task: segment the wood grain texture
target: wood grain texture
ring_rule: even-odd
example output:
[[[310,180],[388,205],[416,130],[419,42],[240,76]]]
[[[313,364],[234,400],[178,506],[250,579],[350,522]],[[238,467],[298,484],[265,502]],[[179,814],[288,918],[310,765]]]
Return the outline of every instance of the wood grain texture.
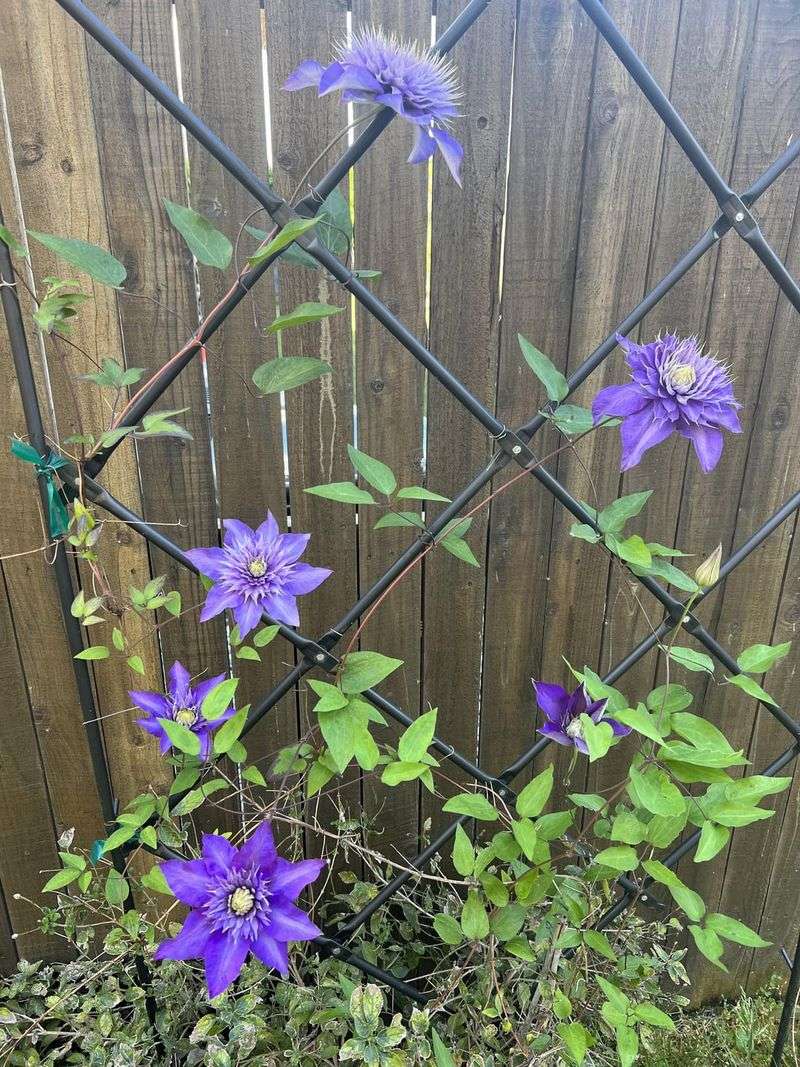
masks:
[[[84,238],[105,248],[109,245],[104,194],[100,177],[97,143],[92,118],[85,43],[82,31],[55,6],[19,5],[0,41],[0,58],[8,104],[13,151],[27,227],[41,231]],[[112,291],[78,274],[84,291],[93,294],[75,329],[74,340],[89,357],[59,341],[47,342],[48,372],[53,391],[57,427],[60,438],[104,428],[108,412],[98,391],[76,382],[76,376],[94,369],[92,362],[107,356],[123,360],[117,304]],[[131,715],[114,715],[103,723],[114,789],[123,804],[148,784],[166,782],[165,764]],[[93,665],[100,713],[113,713],[129,707],[128,688],[157,688],[160,680],[158,651],[148,624],[128,614],[125,631],[148,667],[147,677],[132,674],[116,657]],[[129,584],[142,586],[151,575],[147,550],[137,535],[118,524],[106,524],[101,541],[103,557],[112,589],[125,597]],[[130,447],[122,447],[104,472],[104,483],[112,493],[137,512],[141,510],[138,475]],[[32,249],[32,266],[38,283],[46,275],[74,276],[76,271],[37,246]],[[96,627],[93,642],[110,641],[110,627]],[[9,190],[0,190],[5,201]]]
[[[257,366],[275,353],[262,331],[276,313],[272,280],[268,273],[230,317],[208,346],[208,377],[221,518],[237,518],[254,527],[263,521],[269,508],[282,528],[286,526],[286,502],[279,397],[257,397],[250,377]],[[210,0],[181,0],[176,4],[185,100],[258,175],[267,176],[267,161],[261,44],[261,16],[258,2],[246,0],[220,5]],[[235,242],[239,229],[258,206],[202,147],[189,138],[189,162],[192,205]],[[235,660],[235,671],[241,676],[239,699],[246,701],[258,700],[294,663],[293,648],[278,640],[262,651],[262,664]],[[264,759],[298,736],[295,697],[290,694],[247,737],[250,758]],[[235,279],[234,264],[224,273],[201,267],[201,298],[206,313],[215,305]],[[254,242],[245,236],[238,256],[241,265]],[[263,212],[251,218],[254,226],[269,229],[268,220]]]
[[[459,107],[464,117],[455,124],[454,133],[464,145],[463,188],[457,187],[442,160],[435,161],[433,181],[430,348],[491,411],[495,405],[499,328],[499,274],[506,180],[515,5],[503,0],[489,8],[451,54],[466,93]],[[438,705],[437,729],[460,753],[475,761],[478,753],[480,687],[488,507],[475,516],[466,538],[481,566],[474,568],[439,548],[426,555],[424,566],[423,710]],[[427,487],[452,498],[490,458],[493,445],[482,426],[436,382],[430,383],[427,431]],[[423,812],[431,821],[435,833],[449,817],[441,814],[441,800],[422,791]],[[437,29],[440,33],[464,6],[450,0],[437,6]],[[446,769],[449,776],[467,782],[452,765]],[[441,504],[427,507],[426,516],[435,515]]]
[[[427,225],[427,168],[406,164],[414,134],[405,122],[393,122],[355,171],[355,246],[360,263],[382,271],[379,292],[393,312],[419,337],[425,336],[425,245]],[[356,315],[356,397],[358,413],[358,448],[386,462],[395,472],[401,485],[418,484],[422,476],[422,407],[424,376],[418,363],[377,322],[358,308]],[[381,691],[412,715],[418,709],[420,698],[421,628],[421,569],[415,568],[393,591],[362,633],[361,648],[376,649],[403,660],[405,665],[381,685]],[[385,832],[375,838],[383,850],[399,849],[404,854],[417,847],[418,803],[416,784],[387,789],[373,779],[364,779],[364,804],[368,816],[378,815]],[[400,7],[389,0],[354,0],[351,8],[354,29],[376,24],[427,44],[430,40],[430,0],[411,0]],[[412,539],[407,528],[372,531],[376,509],[362,509],[364,524],[359,526],[359,578],[362,591],[369,587]]]

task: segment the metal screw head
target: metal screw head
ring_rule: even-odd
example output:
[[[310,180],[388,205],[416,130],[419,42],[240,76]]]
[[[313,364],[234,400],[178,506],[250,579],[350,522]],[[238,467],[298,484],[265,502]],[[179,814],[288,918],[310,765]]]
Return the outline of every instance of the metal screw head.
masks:
[[[739,222],[743,222],[745,218],[745,214],[741,211],[736,213],[735,217],[735,221]]]
[[[335,957],[337,957],[341,955],[341,951],[342,951],[340,947],[335,947],[331,950],[331,954]]]
[[[522,449],[520,445],[516,445],[512,447],[512,452],[514,455],[518,455],[521,453]]]
[[[317,654],[316,653],[315,660],[320,663],[324,662],[326,657],[324,653],[321,652]]]

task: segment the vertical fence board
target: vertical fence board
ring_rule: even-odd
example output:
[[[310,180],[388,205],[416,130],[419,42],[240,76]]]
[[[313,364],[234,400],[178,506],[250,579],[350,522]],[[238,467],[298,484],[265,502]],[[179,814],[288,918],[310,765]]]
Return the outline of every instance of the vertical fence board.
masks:
[[[89,44],[89,71],[111,245],[130,271],[126,288],[135,296],[119,298],[127,364],[153,373],[188,340],[196,320],[195,278],[190,251],[168,222],[162,199],[185,204],[186,194],[180,126],[100,47]],[[138,451],[145,518],[156,524],[164,523],[164,532],[183,549],[215,542],[217,519],[201,361],[195,360],[178,378],[157,404],[157,409],[182,410],[178,419],[192,435],[192,442],[176,438],[141,441]],[[167,574],[167,589],[179,589],[185,614],[177,620],[162,612],[160,636],[166,668],[179,659],[193,676],[214,674],[223,669],[227,652],[222,619],[197,626],[198,612],[191,607],[202,602],[202,592],[194,576],[157,549],[150,548],[154,574]],[[143,6],[136,0],[104,5],[101,13],[113,30],[171,87],[175,87],[176,73],[170,5]]]
[[[515,11],[513,3],[504,0],[492,6],[453,53],[465,95],[460,107],[465,118],[455,123],[454,132],[465,147],[464,188],[459,190],[441,159],[434,162],[430,348],[491,410],[495,399],[499,321],[498,287],[506,175],[511,73]],[[474,517],[467,539],[481,566],[471,567],[439,547],[427,555],[424,565],[424,705],[438,706],[437,731],[463,754],[475,760],[478,746],[480,682],[488,507]],[[438,384],[431,383],[428,406],[426,479],[433,490],[453,497],[490,455],[493,446],[484,429]],[[448,817],[441,814],[441,801],[423,793],[423,809],[437,830]],[[437,29],[442,30],[464,6],[451,0],[437,6]]]
[[[405,163],[414,138],[407,124],[397,121],[387,130],[355,171],[355,248],[360,264],[383,271],[379,287],[392,311],[419,337],[425,334],[425,244],[427,228],[426,168]],[[421,476],[422,443],[421,412],[423,375],[418,363],[373,319],[358,308],[356,319],[356,382],[358,447],[385,462],[396,472],[400,484],[418,484]],[[393,591],[364,630],[361,645],[403,659],[404,665],[380,689],[413,715],[419,705],[421,580],[417,567]],[[416,845],[418,825],[417,785],[413,784],[389,790],[370,777],[364,781],[364,802],[367,815],[378,816],[385,831],[378,841],[383,849],[397,847],[405,853]],[[431,39],[431,9],[429,0],[411,0],[401,8],[390,0],[352,0],[353,30],[378,25],[427,44]],[[367,588],[408,544],[412,536],[407,528],[372,531],[378,511],[366,508],[361,511],[359,530],[359,569],[361,589]]]
[[[252,373],[271,353],[262,331],[275,315],[271,276],[265,276],[251,295],[244,300],[208,345],[208,374],[221,518],[238,518],[255,528],[271,509],[282,529],[286,524],[286,503],[279,398],[258,398],[251,381]],[[185,100],[258,175],[267,176],[260,13],[257,0],[240,0],[222,5],[209,0],[178,0],[177,9]],[[248,216],[259,205],[203,150],[189,137],[190,191],[193,207],[207,216],[234,241]],[[241,678],[239,699],[250,702],[261,697],[294,662],[292,649],[278,639],[262,651],[262,666],[246,661],[233,661]],[[248,737],[249,757],[263,759],[297,737],[295,699],[290,693]],[[214,306],[235,279],[234,264],[224,273],[201,267],[201,293],[205,314]],[[243,237],[238,259],[241,265],[253,240]],[[254,227],[269,228],[263,211],[252,219]]]
[[[589,106],[589,91],[596,34],[588,18],[578,6],[540,2],[519,6],[512,111],[510,170],[503,271],[502,320],[497,393],[497,416],[512,427],[530,418],[547,397],[521,357],[516,336],[519,331],[551,357],[558,367],[565,368],[580,208],[580,183]],[[482,692],[481,765],[497,772],[514,760],[533,739],[536,717],[530,676],[541,677],[541,647],[547,618],[544,611],[549,567],[548,550],[553,510],[553,500],[531,476],[491,503]],[[547,431],[536,438],[535,451],[541,457],[554,445],[555,435]],[[517,467],[511,466],[501,480],[512,476]]]
[[[12,144],[28,228],[81,237],[107,248],[106,207],[99,175],[97,146],[92,119],[85,46],[82,31],[54,6],[22,5],[0,39],[0,60],[8,99]],[[74,349],[54,340],[46,346],[60,437],[103,428],[108,412],[96,392],[76,383],[75,376],[93,369],[90,361]],[[130,715],[115,715],[103,723],[115,791],[123,804],[146,785],[166,782],[164,762]],[[94,297],[79,317],[73,340],[96,361],[107,355],[122,359],[116,300],[108,289],[84,279],[83,289]],[[109,522],[102,536],[103,556],[113,590],[126,595],[129,583],[141,586],[151,577],[146,548],[133,532]],[[150,670],[145,678],[134,675],[115,657],[95,665],[94,674],[101,713],[110,713],[129,707],[128,688],[158,686],[158,677]],[[104,485],[134,511],[141,508],[136,468],[129,450],[123,447],[104,473]],[[130,615],[126,630],[148,666],[158,662],[158,652],[147,625]],[[75,271],[36,245],[31,256],[36,279],[48,275],[73,276]],[[110,641],[108,626],[91,638]],[[10,190],[2,190],[5,201]]]

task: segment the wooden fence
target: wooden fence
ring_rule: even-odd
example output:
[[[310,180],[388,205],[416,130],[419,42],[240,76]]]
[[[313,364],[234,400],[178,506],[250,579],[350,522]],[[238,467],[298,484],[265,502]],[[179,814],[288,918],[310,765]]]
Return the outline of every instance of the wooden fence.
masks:
[[[408,167],[410,130],[395,122],[342,189],[352,203],[356,265],[381,270],[376,291],[509,426],[526,420],[542,402],[542,391],[520,358],[518,330],[569,371],[604,338],[716,217],[718,207],[640,93],[573,0],[496,0],[454,52],[466,93],[458,133],[466,148],[463,192],[442,168]],[[10,0],[0,19],[5,144],[0,145],[0,200],[9,226],[80,237],[110,248],[129,270],[125,296],[99,286],[73,337],[84,352],[153,370],[192,333],[200,306],[210,309],[232,279],[201,267],[198,287],[191,256],[167,224],[161,198],[189,202],[233,238],[254,204],[128,77],[49,0]],[[368,625],[364,643],[406,661],[385,692],[406,709],[439,706],[439,735],[490,770],[509,764],[538,726],[529,677],[567,681],[563,658],[607,670],[646,633],[646,624],[596,548],[568,537],[571,517],[532,479],[478,514],[467,537],[482,569],[436,551],[397,589]],[[638,532],[703,556],[721,540],[728,554],[797,488],[800,377],[797,373],[797,317],[754,256],[733,237],[706,256],[642,324],[642,338],[668,328],[699,335],[734,366],[744,425],[712,476],[703,476],[681,438],[662,445],[621,479],[616,433],[598,435],[554,466],[576,497],[607,501],[626,491],[656,487]],[[303,632],[320,635],[409,541],[409,532],[354,524],[353,509],[301,493],[300,487],[353,477],[345,447],[351,441],[390,464],[401,478],[451,496],[489,458],[491,442],[477,424],[373,321],[348,307],[327,326],[294,331],[292,352],[330,360],[334,374],[288,395],[284,414],[292,526],[312,532],[310,559],[336,572],[302,607]],[[33,928],[40,871],[57,866],[56,838],[71,826],[82,844],[101,835],[101,820],[57,598],[45,558],[34,478],[5,448],[0,451],[2,484],[0,622],[5,693],[0,716],[0,964],[63,953],[63,945]],[[91,7],[255,169],[286,195],[347,119],[335,100],[279,90],[290,69],[307,56],[324,57],[349,24],[382,23],[426,42],[431,35],[432,0],[175,0],[95,0]],[[112,492],[187,547],[213,543],[220,515],[258,523],[267,507],[284,520],[287,501],[279,400],[256,398],[245,388],[255,366],[276,353],[262,329],[274,314],[275,287],[263,283],[208,347],[207,384],[198,361],[178,379],[164,406],[182,408],[194,441],[146,441],[122,447],[102,477]],[[734,188],[745,188],[781,152],[800,125],[799,0],[608,0],[611,12]],[[797,786],[774,800],[775,818],[746,829],[709,865],[682,861],[680,872],[714,908],[741,918],[778,945],[795,943],[800,875]],[[189,618],[163,628],[159,647],[143,625],[139,650],[151,673],[143,680],[102,662],[93,671],[114,787],[123,802],[166,773],[151,739],[135,726],[126,689],[161,685],[157,664],[179,658],[193,671],[226,662],[224,628]],[[791,639],[800,614],[800,565],[792,517],[704,604],[699,614],[727,647]],[[78,347],[40,341],[31,327],[30,338],[54,436],[97,428],[106,413],[76,376],[92,369]],[[786,735],[740,691],[689,676],[700,707],[759,768],[785,747]],[[441,825],[440,805],[413,787],[389,791],[367,776],[345,790],[387,828],[382,845],[410,852],[426,819]],[[201,599],[197,582],[122,526],[107,525],[104,557],[121,589],[164,573],[189,605]],[[793,167],[758,204],[764,231],[791,270],[800,267],[799,167]],[[699,1000],[764,979],[780,958],[730,946],[727,978],[690,956]],[[303,696],[287,698],[255,731],[250,754],[265,756],[296,735],[306,708]],[[281,267],[280,303],[345,300],[321,273]],[[5,331],[0,328],[0,419],[5,437],[25,430]],[[286,648],[270,647],[262,665],[241,664],[247,696],[265,692],[290,661]],[[771,679],[771,691],[794,716],[799,694],[794,653]],[[578,404],[623,375],[618,352],[580,389]],[[620,683],[629,693],[650,689],[659,671],[651,654]],[[30,254],[36,280],[60,272],[55,260],[38,246]],[[462,0],[437,0],[435,22],[448,24]],[[614,781],[613,753],[598,775]],[[657,604],[642,594],[650,618],[660,618]]]

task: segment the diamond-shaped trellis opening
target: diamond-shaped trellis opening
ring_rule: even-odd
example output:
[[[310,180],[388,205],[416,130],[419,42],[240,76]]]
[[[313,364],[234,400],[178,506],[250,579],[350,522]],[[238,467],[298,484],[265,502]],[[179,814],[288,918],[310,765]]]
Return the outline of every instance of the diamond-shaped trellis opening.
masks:
[[[537,462],[529,442],[547,420],[539,413],[515,430],[505,426],[332,254],[313,237],[303,236],[297,241],[470,412],[497,445],[491,460],[429,526],[429,533],[413,542],[378,581],[319,639],[311,640],[282,625],[279,634],[298,651],[298,665],[253,706],[246,730],[253,728],[310,669],[337,670],[336,650],[345,635],[454,517],[462,515],[483,488],[512,461],[528,471],[581,522],[594,526],[592,517],[551,473]],[[568,380],[571,392],[584,382],[616,347],[615,334],[631,332],[695,263],[732,231],[753,250],[796,310],[800,311],[800,289],[762,233],[753,208],[759,198],[800,155],[798,139],[741,195],[730,188],[598,0],[578,0],[664,123],[718,203],[721,214],[605,340],[582,363]],[[390,110],[379,113],[295,211],[261,180],[79,0],[55,0],[201,143],[281,226],[297,215],[311,215],[394,118]],[[605,677],[612,684],[652,649],[677,625],[681,625],[729,671],[738,672],[737,663],[683,604],[648,577],[637,579],[664,607],[664,621]],[[183,355],[129,408],[122,425],[135,425],[274,262],[280,253],[244,274],[240,285],[213,311],[183,349]],[[4,279],[3,300],[31,439],[43,447],[44,437],[16,295],[11,288],[13,273],[6,247],[0,243],[0,271]],[[350,921],[318,940],[318,948],[346,961],[415,1000],[426,1000],[427,994],[351,953],[344,941],[414,875],[404,870]],[[112,497],[96,480],[115,448],[109,446],[90,463],[85,488],[89,498],[185,566],[194,569],[178,546]],[[506,799],[513,798],[512,781],[549,744],[544,738],[531,746],[510,766],[496,774],[485,771],[437,737],[433,747],[487,789]],[[720,583],[800,506],[800,493],[795,494],[734,552],[720,572]],[[91,750],[106,817],[113,817],[108,773],[96,724],[91,729],[91,691],[79,679]],[[779,707],[763,704],[793,739],[789,748],[760,773],[774,776],[800,753],[800,725]],[[451,48],[487,8],[490,0],[471,0],[436,44],[442,52]],[[647,900],[647,880],[640,885],[625,877],[619,879],[620,899],[597,923],[606,926],[636,899]],[[453,835],[462,817],[448,827],[409,864],[421,870]],[[413,718],[374,689],[363,695],[397,722],[407,726]],[[662,860],[671,867],[696,846],[700,832],[688,836]],[[76,470],[64,469],[66,491],[75,485]],[[784,1019],[778,1041],[785,1040],[788,1023]],[[68,610],[70,592],[62,590],[62,601]]]

